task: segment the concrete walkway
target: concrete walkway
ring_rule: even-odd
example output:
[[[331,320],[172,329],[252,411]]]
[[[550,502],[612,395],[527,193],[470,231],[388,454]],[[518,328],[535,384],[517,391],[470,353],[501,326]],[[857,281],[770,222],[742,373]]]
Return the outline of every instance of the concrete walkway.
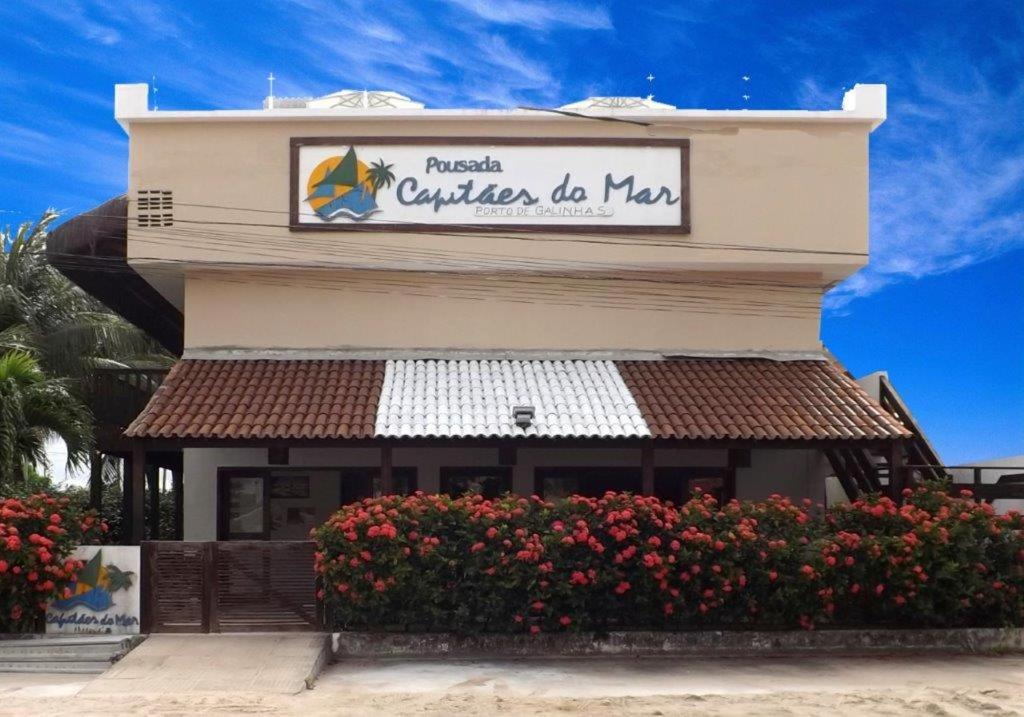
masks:
[[[267,634],[153,635],[82,690],[81,695],[119,694],[175,694],[243,692],[250,694],[294,694],[305,690],[323,667],[329,657],[329,635],[315,633]]]
[[[1017,693],[1024,699],[1024,656],[993,656],[947,655],[849,656],[810,656],[767,658],[599,658],[507,660],[343,660],[329,667],[317,681],[317,690],[378,696],[399,693],[440,696],[458,694],[493,695],[509,698],[570,698],[574,699],[659,696],[760,695],[803,692],[844,693],[867,688],[877,690],[900,690],[910,693],[936,688],[962,690],[980,687]]]
[[[168,672],[168,680],[138,678],[129,687],[92,675],[0,675],[0,717],[42,714],[107,717],[112,714],[175,717],[197,714],[277,714],[313,717],[343,714],[352,717],[391,715],[503,717],[585,715],[589,717],[619,717],[657,714],[702,717],[814,717],[837,714],[847,717],[896,717],[1024,714],[1024,656],[902,655],[895,657],[808,656],[776,659],[604,658],[550,660],[442,661],[417,660],[360,662],[343,661],[326,668],[313,689],[290,694],[268,690],[274,677],[253,675],[240,668],[239,651],[249,649],[264,651],[247,659],[254,665],[273,661],[276,637],[189,636],[185,651],[198,660],[197,642],[210,652],[187,670],[178,665],[148,668],[143,672]],[[205,675],[201,682],[195,674],[220,671],[223,676]],[[232,645],[218,656],[219,645]],[[107,685],[98,691],[92,687],[103,681]]]

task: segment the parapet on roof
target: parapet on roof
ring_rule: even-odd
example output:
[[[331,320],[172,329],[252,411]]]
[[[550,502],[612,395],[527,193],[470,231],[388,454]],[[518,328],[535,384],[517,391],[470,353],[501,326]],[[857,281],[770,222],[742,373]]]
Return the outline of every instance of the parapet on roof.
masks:
[[[563,105],[557,109],[573,111],[605,109],[624,110],[675,110],[677,106],[654,101],[652,95],[645,98],[639,97],[617,96],[593,96],[583,100]]]
[[[320,97],[280,97],[268,96],[263,103],[263,109],[293,109],[300,108],[323,109],[424,109],[424,104],[413,100],[408,97],[392,91],[343,89]]]
[[[405,119],[415,122],[445,121],[482,123],[528,121],[579,122],[582,115],[598,118],[624,113],[631,120],[641,120],[647,115],[661,128],[677,122],[691,127],[695,123],[733,124],[758,123],[812,123],[831,122],[865,124],[872,130],[886,120],[886,86],[881,84],[858,84],[844,94],[841,109],[810,110],[682,109],[648,98],[634,97],[593,97],[557,108],[530,108],[522,107],[502,109],[458,108],[429,109],[405,96],[390,91],[344,90],[318,98],[273,98],[273,106],[267,101],[264,109],[183,111],[151,110],[149,106],[149,88],[146,83],[115,85],[115,117],[126,131],[133,122],[293,121],[297,119],[313,121],[329,121],[365,119]]]

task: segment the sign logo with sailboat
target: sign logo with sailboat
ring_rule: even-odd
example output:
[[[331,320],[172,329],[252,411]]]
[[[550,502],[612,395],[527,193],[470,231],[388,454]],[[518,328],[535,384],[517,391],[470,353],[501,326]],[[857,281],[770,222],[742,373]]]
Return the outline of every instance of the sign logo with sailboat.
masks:
[[[110,609],[115,604],[111,593],[132,588],[135,571],[125,571],[111,561],[104,565],[102,550],[98,550],[85,565],[69,588],[71,594],[62,599],[54,601],[53,606],[59,610],[67,610],[80,606],[98,612]]]
[[[351,146],[345,154],[329,157],[317,164],[308,177],[306,202],[323,221],[333,221],[339,217],[355,221],[364,221],[380,211],[376,201],[378,191],[383,187],[390,187],[395,179],[392,165],[380,159],[368,165],[358,158],[355,147]]]
[[[140,567],[140,550],[138,546],[78,546],[73,555],[84,564],[62,598],[49,602],[46,613],[46,632],[50,634],[72,633],[87,634],[127,634],[138,633],[140,629],[140,588],[138,578]]]
[[[547,231],[555,226],[566,232],[573,228],[689,234],[689,139],[612,140],[527,140],[522,138],[292,137],[288,224],[293,230],[318,229],[337,231],[424,231],[435,228],[466,232],[481,227],[512,226],[529,231]]]

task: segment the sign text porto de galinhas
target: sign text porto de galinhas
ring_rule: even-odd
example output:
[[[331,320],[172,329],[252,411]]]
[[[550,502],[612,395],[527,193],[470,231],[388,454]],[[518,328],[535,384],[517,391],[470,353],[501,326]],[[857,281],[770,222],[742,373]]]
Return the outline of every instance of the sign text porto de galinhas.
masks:
[[[355,139],[306,138],[292,140],[292,168],[291,225],[293,229],[374,229],[384,231],[412,231],[439,228],[462,230],[485,227],[571,231],[575,229],[681,233],[689,232],[688,140],[605,141],[563,140],[533,144],[511,139],[449,139],[427,140],[376,138],[362,142]]]

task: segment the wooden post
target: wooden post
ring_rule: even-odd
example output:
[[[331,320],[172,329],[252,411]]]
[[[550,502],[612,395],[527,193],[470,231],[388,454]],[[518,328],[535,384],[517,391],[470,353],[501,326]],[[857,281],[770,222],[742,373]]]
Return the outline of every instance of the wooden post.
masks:
[[[654,447],[652,442],[644,443],[641,449],[641,462],[642,484],[641,493],[646,496],[653,496],[655,492],[655,480]]]
[[[747,449],[729,449],[727,453],[727,470],[723,494],[724,503],[736,498],[737,488],[736,472],[738,468],[750,468],[752,460],[751,451]]]
[[[144,506],[145,468],[145,449],[141,443],[136,442],[132,448],[131,474],[128,491],[131,495],[131,524],[128,532],[129,544],[138,545],[143,541],[145,513]]]
[[[155,586],[156,582],[154,566],[156,561],[155,554],[156,545],[152,543],[147,543],[140,548],[140,569],[141,573],[139,576],[141,600],[140,607],[140,630],[144,635],[152,631],[154,619]]]
[[[889,489],[890,497],[898,503],[902,503],[902,491],[906,481],[903,457],[903,440],[895,440],[890,444],[889,451]]]
[[[380,473],[382,495],[390,495],[394,493],[393,464],[392,448],[389,446],[382,446],[381,450]]]
[[[90,454],[90,492],[89,507],[99,511],[102,504],[103,478],[103,472],[104,458],[102,453],[94,449]]]
[[[160,497],[159,474],[159,466],[153,465],[146,466],[146,475],[147,489],[150,495],[149,512],[149,540],[160,540]]]
[[[122,506],[121,519],[121,539],[123,544],[127,545],[131,545],[132,524],[133,508],[132,501],[131,478],[133,471],[133,453],[122,457],[121,472],[121,489],[122,493],[121,500]]]
[[[172,485],[174,504],[174,540],[183,540],[183,513],[184,509],[183,482],[183,472],[182,468],[176,467],[172,469]]]
[[[204,632],[220,632],[219,607],[217,588],[217,579],[218,569],[217,562],[219,558],[217,541],[203,542],[203,576],[202,580],[203,588],[202,593],[203,597],[201,605],[203,628]]]

